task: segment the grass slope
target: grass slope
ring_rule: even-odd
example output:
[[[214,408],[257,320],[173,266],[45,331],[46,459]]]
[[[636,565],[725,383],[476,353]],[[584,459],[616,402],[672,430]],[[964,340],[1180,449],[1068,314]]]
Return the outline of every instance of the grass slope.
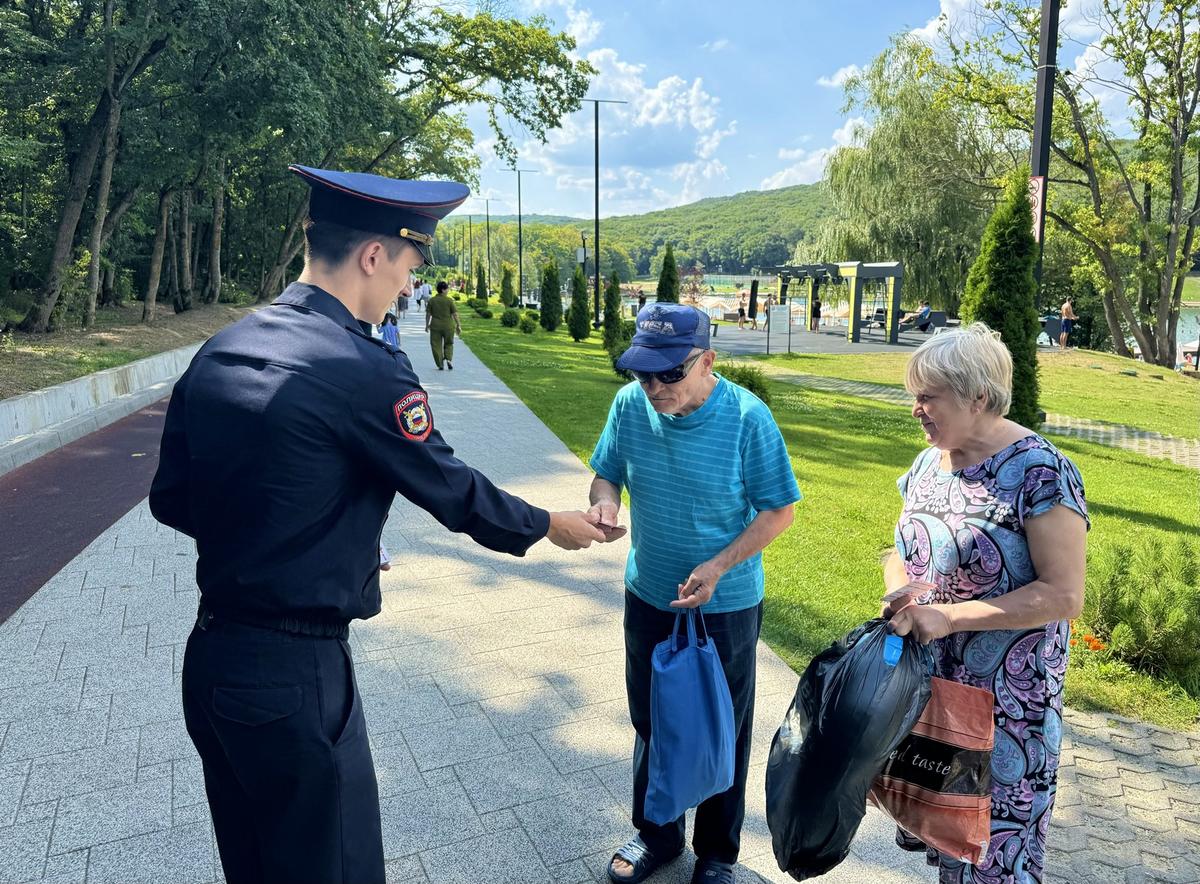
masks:
[[[1064,353],[1053,351],[1039,353],[1041,405],[1048,412],[1125,424],[1150,431],[1193,438],[1200,437],[1200,383],[1169,370],[1116,356],[1092,351],[1071,350]],[[867,355],[819,354],[794,354],[760,357],[763,362],[799,372],[902,387],[909,353],[874,353]],[[1128,371],[1136,372],[1136,376],[1121,374]]]
[[[783,432],[804,497],[793,527],[768,548],[765,558],[768,590],[763,638],[797,671],[832,639],[877,612],[882,589],[880,555],[889,547],[901,502],[894,483],[924,444],[906,409],[869,400],[806,390],[772,381],[773,411]],[[470,348],[585,462],[604,424],[611,398],[623,383],[612,372],[597,339],[575,344],[564,333],[528,335],[464,314],[464,334]],[[1135,532],[1169,534],[1200,531],[1196,502],[1197,474],[1171,464],[1068,438],[1053,440],[1081,467],[1095,525],[1088,541],[1094,550]],[[1110,710],[1174,727],[1188,727],[1196,721],[1200,704],[1173,685],[1077,654],[1068,683],[1068,702],[1080,708]]]

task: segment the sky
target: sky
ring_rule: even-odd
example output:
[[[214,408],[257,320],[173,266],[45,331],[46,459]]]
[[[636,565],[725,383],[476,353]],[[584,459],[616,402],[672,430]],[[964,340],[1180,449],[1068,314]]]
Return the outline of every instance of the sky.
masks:
[[[819,181],[829,152],[848,141],[862,118],[843,112],[845,75],[874,58],[895,34],[916,30],[935,40],[939,14],[955,20],[966,14],[972,0],[839,0],[740,0],[722,4],[693,0],[508,0],[507,13],[522,18],[541,14],[577,39],[576,53],[598,68],[587,97],[626,100],[629,104],[600,106],[601,217],[637,213],[689,203],[701,198]],[[522,208],[525,213],[593,216],[593,110],[589,104],[566,117],[544,144],[519,133],[519,167],[533,171],[522,175]],[[482,111],[468,114],[482,162],[479,190],[460,212],[483,214],[485,196],[494,215],[517,213],[516,175],[494,154],[494,141]],[[1100,0],[1081,0],[1064,10],[1062,28],[1068,39],[1059,64],[1084,65],[1092,59],[1087,43],[1097,35],[1085,19]]]

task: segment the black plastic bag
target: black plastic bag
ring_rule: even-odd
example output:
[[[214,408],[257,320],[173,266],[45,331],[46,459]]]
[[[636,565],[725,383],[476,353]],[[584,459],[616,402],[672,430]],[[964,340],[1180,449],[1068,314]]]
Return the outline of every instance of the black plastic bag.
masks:
[[[930,697],[933,663],[930,651],[911,638],[888,635],[884,619],[865,622],[812,660],[801,678],[791,707],[772,742],[766,775],[767,820],[778,866],[798,881],[824,874],[844,860],[865,812],[868,793],[892,751],[908,735]]]

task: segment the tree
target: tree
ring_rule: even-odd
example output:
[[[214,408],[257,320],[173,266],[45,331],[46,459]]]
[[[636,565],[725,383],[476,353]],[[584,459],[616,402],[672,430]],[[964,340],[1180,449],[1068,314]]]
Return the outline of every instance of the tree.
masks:
[[[588,284],[581,265],[576,265],[575,271],[572,278],[572,292],[568,318],[568,329],[573,339],[577,342],[590,338],[591,328],[588,306]]]
[[[1054,83],[1055,98],[1051,172],[1047,185],[1047,218],[1085,246],[1102,284],[1104,312],[1117,353],[1132,355],[1125,337],[1132,337],[1146,360],[1174,367],[1180,301],[1200,218],[1200,69],[1200,0],[1103,0],[1095,22],[1102,36],[1090,45],[1088,63],[1058,68]],[[950,93],[986,112],[992,124],[1025,134],[1032,132],[1034,81],[1041,15],[1035,0],[1001,0],[977,6],[974,31],[961,38],[947,31],[954,75],[946,84]],[[1133,139],[1117,138],[1096,92],[1109,89],[1126,96]]]
[[[542,271],[540,308],[539,321],[543,328],[551,332],[555,331],[562,321],[562,311],[561,284],[557,264],[548,261]]]
[[[679,303],[679,276],[671,244],[667,243],[657,287],[657,302]]]
[[[1014,135],[989,128],[977,108],[947,95],[941,87],[947,73],[928,45],[913,36],[898,37],[860,73],[847,80],[845,113],[859,112],[867,121],[853,132],[852,142],[836,150],[827,163],[824,180],[836,214],[815,238],[801,242],[794,256],[796,263],[899,260],[904,264],[904,295],[913,302],[924,300],[955,315],[966,276],[978,251],[980,237],[1000,191],[996,184],[1013,166]]]
[[[962,303],[963,323],[980,321],[999,332],[1012,357],[1013,365],[1011,419],[1034,430],[1039,427],[1037,345],[1040,324],[1035,305],[1036,284],[1033,273],[1037,254],[1032,231],[1032,212],[1028,196],[1028,168],[1018,168],[1010,178],[1002,199],[985,228],[979,256],[970,270]]]
[[[502,266],[502,273],[500,297],[501,304],[505,307],[510,307],[516,304],[517,299],[514,293],[514,267],[506,262]]]
[[[603,345],[606,351],[611,351],[622,335],[622,303],[620,283],[617,273],[612,272],[605,290],[603,330]]]
[[[486,302],[488,298],[488,291],[486,283],[486,274],[482,259],[476,261],[476,280],[475,293],[476,299],[481,301]]]

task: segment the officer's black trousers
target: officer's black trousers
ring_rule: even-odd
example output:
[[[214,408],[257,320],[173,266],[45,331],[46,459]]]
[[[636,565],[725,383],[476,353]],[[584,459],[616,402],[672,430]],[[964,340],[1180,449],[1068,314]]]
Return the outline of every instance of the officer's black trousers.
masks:
[[[348,644],[340,639],[300,636],[216,620],[193,631],[188,641],[183,670],[183,700],[187,729],[202,759],[206,789],[224,871],[229,884],[272,882],[336,884],[383,884],[385,878],[377,784]]]
[[[704,616],[706,630],[717,649],[731,693],[736,738],[734,783],[730,789],[704,801],[696,810],[693,849],[699,858],[734,863],[738,860],[741,830],[745,813],[745,793],[751,747],[756,671],[756,646],[761,627],[763,607],[761,603],[750,609]],[[634,749],[633,824],[652,853],[667,859],[683,849],[685,836],[685,816],[667,825],[657,825],[644,818],[644,807],[649,778],[649,745],[651,734],[651,681],[653,648],[672,634],[676,614],[653,607],[627,590],[625,596],[626,687],[631,720],[637,735]]]

